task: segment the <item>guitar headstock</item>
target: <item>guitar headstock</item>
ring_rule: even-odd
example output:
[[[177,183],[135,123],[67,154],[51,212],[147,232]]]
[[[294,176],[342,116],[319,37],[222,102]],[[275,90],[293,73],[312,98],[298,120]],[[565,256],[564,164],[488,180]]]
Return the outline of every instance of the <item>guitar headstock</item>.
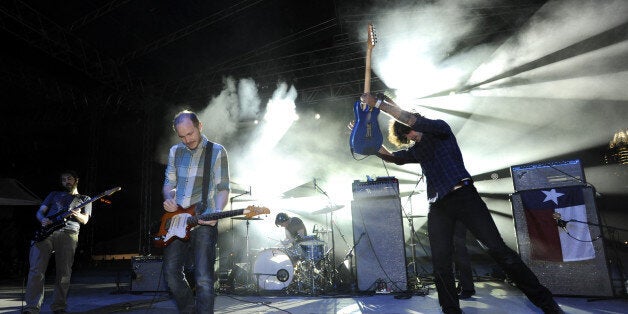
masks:
[[[372,23],[370,23],[368,24],[367,43],[367,48],[371,51],[374,47],[377,41],[377,38],[375,32],[374,27]]]
[[[266,207],[262,207],[250,205],[245,209],[249,210],[249,212],[245,214],[244,214],[246,218],[251,218],[258,215],[266,214],[270,214],[270,210]]]
[[[104,192],[103,195],[105,196],[109,196],[116,192],[121,190],[121,187],[116,187],[111,189],[110,189]]]

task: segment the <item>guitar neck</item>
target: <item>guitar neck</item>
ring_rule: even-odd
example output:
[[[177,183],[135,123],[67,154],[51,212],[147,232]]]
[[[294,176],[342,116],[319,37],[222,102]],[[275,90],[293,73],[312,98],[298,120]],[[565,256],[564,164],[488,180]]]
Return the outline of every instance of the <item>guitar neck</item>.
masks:
[[[241,215],[243,214],[245,209],[240,209],[236,210],[226,211],[205,214],[197,216],[193,216],[188,218],[188,224],[193,225],[194,225],[198,224],[198,220],[204,220],[206,221],[217,220],[230,217]]]
[[[371,54],[372,50],[371,49],[367,49],[366,55],[365,70],[364,92],[364,93],[368,93],[370,92],[371,78]]]

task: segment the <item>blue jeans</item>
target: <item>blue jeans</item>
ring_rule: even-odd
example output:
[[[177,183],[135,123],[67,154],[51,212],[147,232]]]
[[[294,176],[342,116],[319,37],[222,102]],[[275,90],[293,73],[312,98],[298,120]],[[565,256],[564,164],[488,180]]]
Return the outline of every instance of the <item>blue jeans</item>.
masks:
[[[502,268],[532,303],[546,312],[551,313],[558,308],[549,290],[540,284],[535,274],[524,264],[519,255],[506,246],[494,222],[486,205],[480,197],[474,186],[469,185],[451,192],[441,199],[431,205],[428,217],[428,228],[436,286],[438,293],[439,304],[445,313],[461,313],[459,302],[455,287],[455,282],[452,268],[453,240],[456,221],[460,221],[472,234],[488,248],[488,253]]]
[[[178,239],[169,244],[164,250],[164,261],[163,265],[164,269],[165,279],[172,294],[179,310],[182,313],[213,313],[214,303],[214,268],[216,251],[217,227],[201,225],[193,229],[189,241],[182,241]],[[193,294],[184,273],[184,269],[191,257],[193,259],[193,263],[196,292],[196,302]]]

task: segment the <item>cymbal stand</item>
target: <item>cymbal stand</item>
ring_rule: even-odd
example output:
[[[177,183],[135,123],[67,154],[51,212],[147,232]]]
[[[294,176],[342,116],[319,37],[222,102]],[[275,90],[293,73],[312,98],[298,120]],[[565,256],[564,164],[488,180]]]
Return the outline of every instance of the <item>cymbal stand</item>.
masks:
[[[410,283],[410,279],[408,283],[411,290],[419,291],[421,288],[421,283],[419,277],[417,268],[416,255],[416,244],[414,239],[416,235],[413,219],[415,218],[411,216],[407,218],[410,226],[410,230],[411,234],[410,239],[410,243],[412,258],[412,265],[415,282]]]
[[[335,241],[334,230],[333,225],[334,227],[333,210],[330,213],[330,220],[331,242],[331,260],[332,282],[332,287],[335,291],[337,283],[337,271],[335,263]],[[316,179],[313,180],[315,190],[326,196],[330,205],[334,205],[334,204],[328,194],[317,184]]]
[[[246,220],[246,237],[245,235],[246,243],[246,251],[247,275],[246,284],[248,285],[252,279],[251,276],[252,268],[249,251],[249,224],[250,224],[249,220]],[[245,191],[230,198],[230,209],[233,210],[233,201],[237,198],[247,194],[251,195],[251,188],[249,185],[249,191]],[[235,233],[233,230],[233,219],[231,219],[232,245],[232,249],[236,247],[235,242]],[[231,252],[232,254],[235,252]]]

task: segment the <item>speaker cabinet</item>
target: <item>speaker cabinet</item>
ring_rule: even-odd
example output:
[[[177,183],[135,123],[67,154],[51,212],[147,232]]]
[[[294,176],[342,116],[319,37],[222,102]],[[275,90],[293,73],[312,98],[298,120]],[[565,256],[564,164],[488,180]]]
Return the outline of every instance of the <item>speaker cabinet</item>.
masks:
[[[544,261],[531,258],[532,246],[521,194],[519,191],[511,196],[518,250],[522,259],[538,277],[540,282],[556,295],[591,296],[601,296],[606,297],[614,295],[602,237],[592,242],[595,255],[593,259],[579,261],[561,262]],[[581,187],[586,211],[586,216],[589,223],[588,227],[592,240],[601,235],[601,229],[596,225],[600,223],[596,208],[593,189],[589,187]],[[568,224],[575,224],[579,222],[568,222]]]
[[[355,265],[358,291],[380,291],[384,289],[395,292],[407,290],[406,256],[403,226],[400,200],[398,196],[360,197],[356,198],[357,194],[354,193],[354,200],[351,204],[354,243],[358,243],[355,247]]]
[[[167,291],[167,286],[162,269],[162,263],[163,265],[162,257],[158,256],[137,256],[132,258],[131,287],[131,292],[144,292]]]

